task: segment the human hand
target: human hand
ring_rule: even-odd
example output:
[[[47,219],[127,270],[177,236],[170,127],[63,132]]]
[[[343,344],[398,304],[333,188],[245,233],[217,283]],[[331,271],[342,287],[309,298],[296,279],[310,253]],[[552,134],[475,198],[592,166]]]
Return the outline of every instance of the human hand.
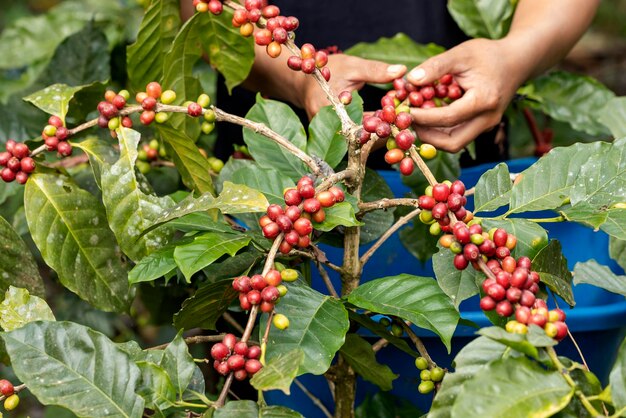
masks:
[[[364,59],[343,54],[331,54],[329,58],[327,66],[330,68],[331,76],[329,83],[332,92],[337,95],[344,90],[351,91],[360,89],[367,83],[388,83],[404,75],[407,68],[403,65],[391,65],[383,62]],[[302,92],[303,96],[301,104],[306,111],[309,118],[312,118],[322,107],[330,104],[323,91],[316,81],[311,77],[306,77],[303,82]]]
[[[497,125],[520,84],[524,81],[527,75],[523,66],[517,66],[511,58],[514,54],[504,40],[475,39],[463,43],[452,49],[429,59],[408,73],[407,78],[412,84],[421,85],[433,82],[445,74],[450,73],[465,91],[464,96],[445,107],[422,109],[417,108],[410,110],[414,120],[414,127],[420,139],[446,151],[453,152],[459,151],[483,132]]]

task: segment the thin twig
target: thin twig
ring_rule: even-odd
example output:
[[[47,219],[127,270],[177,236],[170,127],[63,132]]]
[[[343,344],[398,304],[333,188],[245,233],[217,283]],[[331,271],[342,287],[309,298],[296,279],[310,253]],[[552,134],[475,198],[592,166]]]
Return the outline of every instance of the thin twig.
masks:
[[[385,209],[400,206],[407,206],[418,207],[418,199],[410,198],[396,198],[392,199],[388,198],[384,198],[379,200],[370,202],[363,202],[358,205],[360,210],[359,214],[363,214],[374,210]]]
[[[422,357],[423,357],[427,360],[429,364],[429,368],[433,368],[436,367],[436,363],[432,359],[429,354],[426,348],[421,340],[410,327],[410,322],[406,322],[400,319],[399,321],[405,331],[411,340]]]
[[[338,298],[339,298],[339,295],[335,289],[330,278],[328,274],[319,261],[320,260],[315,260],[315,263],[322,278],[328,290],[333,297]]]
[[[345,170],[335,173],[325,178],[316,188],[316,192],[324,191],[328,189],[337,183],[347,179],[353,179],[356,174],[353,170],[345,169]]]
[[[321,401],[321,400],[314,395],[296,378],[294,382],[307,397],[319,408],[326,417],[332,418],[332,415]]]
[[[297,249],[292,249],[289,254],[290,255],[305,257],[315,261],[319,259],[315,255],[310,252]],[[334,264],[327,260],[325,260],[320,262],[335,271],[339,273],[343,273],[343,268]],[[310,244],[311,247],[315,245]]]
[[[386,339],[382,338],[372,345],[372,349],[374,352],[378,352],[379,351],[383,348],[387,346],[389,343]]]
[[[221,342],[225,334],[224,333],[216,335],[209,335],[211,336],[203,335],[193,336],[184,338],[185,343],[188,345],[207,343],[214,342]],[[171,342],[170,342],[147,348],[146,350],[154,350],[165,349]],[[251,345],[259,345],[258,341],[247,341]]]
[[[415,146],[412,146],[409,150],[409,154],[420,170],[424,175],[431,186],[433,186],[439,182],[437,181],[428,167],[417,151]]]
[[[580,347],[575,339],[573,335],[568,328],[567,332],[581,359],[586,370],[586,371],[590,371],[588,365]],[[560,309],[557,298],[553,292],[550,292],[553,298],[553,300],[557,309]]]
[[[361,269],[364,266],[377,249],[391,236],[400,228],[408,223],[410,220],[419,215],[421,209],[417,208],[401,218],[379,238],[376,242],[360,259]]]
[[[22,383],[24,384],[19,385],[14,387],[14,393],[18,393],[23,390],[26,389],[26,384]],[[1,396],[0,397],[0,401],[3,401],[7,397],[3,395]]]

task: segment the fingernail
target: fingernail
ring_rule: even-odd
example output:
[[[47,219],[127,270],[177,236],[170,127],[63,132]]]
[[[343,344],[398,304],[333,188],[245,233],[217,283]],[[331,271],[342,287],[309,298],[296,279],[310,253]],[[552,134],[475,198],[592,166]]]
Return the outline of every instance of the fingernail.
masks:
[[[412,78],[417,81],[425,77],[426,74],[424,69],[420,68],[415,68],[417,69],[412,70],[409,75]]]
[[[405,70],[405,66],[400,64],[394,64],[396,65],[392,65],[388,66],[387,71],[388,74],[393,75],[397,74]]]

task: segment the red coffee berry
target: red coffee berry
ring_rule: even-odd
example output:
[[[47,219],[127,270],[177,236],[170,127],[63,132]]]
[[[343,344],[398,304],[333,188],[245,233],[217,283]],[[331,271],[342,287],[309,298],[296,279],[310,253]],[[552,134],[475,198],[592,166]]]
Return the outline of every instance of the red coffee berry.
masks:
[[[262,8],[262,15],[267,19],[275,17],[279,15],[280,14],[280,10],[277,6],[273,5],[269,5]]]
[[[279,247],[279,251],[283,254],[290,254],[288,253],[292,250],[293,246],[287,242],[283,240],[280,245]]]
[[[248,355],[246,356],[250,359],[257,359],[260,357],[261,353],[261,348],[258,346],[250,346],[248,350]]]
[[[302,60],[302,62],[301,69],[303,73],[308,74],[312,74],[315,70],[316,68],[315,63],[315,59],[313,58],[306,58]]]
[[[267,302],[274,302],[279,299],[280,295],[280,294],[278,290],[275,286],[269,286],[262,290],[261,295],[262,299]]]
[[[271,222],[262,228],[263,234],[266,238],[272,239],[279,235],[280,233],[280,229],[278,225],[274,222]]]
[[[447,97],[448,93],[448,88],[446,85],[438,84],[439,85],[435,86],[435,94],[437,98],[443,98]]]
[[[265,46],[269,45],[272,41],[272,33],[270,30],[266,29],[259,29],[254,35],[256,44],[261,46]]]
[[[251,305],[259,305],[262,301],[262,299],[261,292],[257,290],[251,290],[251,291],[247,293],[247,298]]]
[[[69,135],[69,130],[65,127],[61,127],[57,128],[55,136],[61,141],[66,139]]]
[[[317,51],[314,56],[315,60],[315,64],[317,68],[321,68],[327,65],[328,61],[328,53],[325,51]]]
[[[16,143],[16,141],[12,139],[8,139],[5,145],[5,150],[11,153],[12,153],[14,147]]]
[[[568,329],[567,325],[564,322],[558,321],[553,323],[555,325],[557,329],[557,333],[555,337],[558,341],[562,340],[563,339],[567,336]]]
[[[153,97],[149,96],[142,101],[141,105],[144,110],[152,110],[156,107],[157,101],[157,99]]]
[[[223,343],[218,342],[212,346],[210,353],[212,358],[219,361],[223,360],[229,356],[230,354],[230,349]]]
[[[300,52],[301,50],[301,56],[303,59],[310,58],[314,58],[315,54],[316,51],[314,46],[310,43],[306,43],[301,46]]]
[[[368,142],[371,138],[371,134],[363,129],[360,129],[358,135],[360,144],[364,144]]]
[[[419,92],[417,91],[413,91],[408,94],[408,98],[409,102],[412,107],[420,107],[424,103],[424,99],[423,95]]]
[[[490,297],[486,296],[480,299],[480,308],[485,311],[490,311],[496,308],[496,302]]]
[[[510,302],[506,300],[504,300],[498,303],[497,304],[495,310],[498,315],[504,317],[509,317],[513,312],[513,308]]]
[[[240,369],[233,372],[233,376],[236,380],[241,381],[245,380],[248,376],[248,374],[244,369]]]
[[[510,252],[508,248],[504,247],[497,247],[495,253],[496,257],[500,259],[503,259],[510,256]]]
[[[532,307],[534,303],[536,298],[534,294],[528,290],[523,290],[519,302],[522,306]]]
[[[261,312],[268,313],[270,313],[274,308],[274,303],[265,301],[263,301],[262,303],[261,301],[260,308]]]
[[[58,128],[63,127],[63,122],[61,118],[55,115],[51,115],[48,120],[48,124],[52,125]]]
[[[405,112],[401,112],[397,114],[394,124],[395,123],[396,127],[401,130],[408,129],[411,125],[413,120],[411,115],[409,113]]]
[[[187,110],[188,115],[194,117],[198,117],[203,114],[202,113],[202,106],[200,106],[200,104],[193,102],[188,105]]]
[[[300,236],[296,230],[291,230],[287,232],[286,232],[284,236],[284,241],[293,246],[297,244],[300,238]]]
[[[411,175],[413,173],[414,169],[414,165],[413,161],[410,157],[406,157],[401,160],[401,161],[399,165],[399,170],[402,175],[407,176]]]
[[[371,133],[375,133],[378,126],[382,121],[377,117],[373,116],[371,116],[363,119],[363,129]]]
[[[497,283],[493,283],[487,290],[487,295],[494,299],[496,301],[500,301],[504,299],[506,295],[506,290],[502,286]]]
[[[0,176],[2,180],[8,183],[14,181],[16,176],[16,173],[12,170],[10,168],[6,167],[7,168],[3,168],[0,172]]]
[[[448,197],[450,193],[450,189],[448,185],[443,183],[438,183],[433,186],[432,191],[432,195],[435,200],[439,202],[447,202]]]
[[[338,203],[343,202],[345,198],[345,194],[344,194],[343,190],[336,186],[332,186],[329,190],[333,195],[335,197],[335,201]]]
[[[322,207],[330,207],[334,205],[335,203],[335,198],[333,194],[329,191],[321,191],[316,197],[319,201]]]
[[[67,142],[63,141],[58,144],[57,149],[58,153],[62,156],[69,156],[71,155],[73,150],[71,145]]]
[[[459,270],[464,270],[469,265],[469,261],[465,258],[463,254],[456,254],[453,260],[454,267]]]
[[[300,71],[302,68],[302,60],[300,57],[294,56],[290,56],[288,59],[287,64],[289,68],[295,71]],[[341,100],[341,95],[340,98]]]
[[[249,301],[247,297],[247,294],[241,293],[240,292],[239,297],[240,305],[241,309],[245,311],[249,311],[252,307],[252,305]]]
[[[381,121],[377,127],[375,132],[378,137],[383,139],[389,137],[391,134],[391,127],[387,122]]]
[[[162,91],[161,85],[157,82],[152,82],[148,83],[146,87],[146,91],[147,95],[156,99],[160,98]]]
[[[250,283],[253,289],[256,290],[260,291],[267,287],[267,283],[265,279],[262,275],[258,274],[256,274],[251,277],[250,278]]]
[[[234,371],[242,369],[245,367],[245,360],[243,356],[236,354],[230,356],[227,361],[228,366],[232,372],[233,371]]]
[[[524,287],[525,284],[529,276],[526,270],[524,269],[516,268],[511,275],[511,285],[515,287],[520,288]]]
[[[508,234],[505,229],[499,228],[493,233],[493,240],[497,247],[503,247],[506,245],[506,241],[508,236]]]
[[[303,206],[303,210],[308,213],[314,213],[320,210],[321,209],[321,205],[319,201],[315,198],[309,198],[305,200],[304,201]]]
[[[301,248],[305,248],[309,246],[311,241],[308,235],[303,235],[305,236],[300,236],[297,246]]]
[[[385,161],[389,164],[395,164],[401,161],[405,156],[404,151],[398,148],[388,150],[385,155]]]
[[[6,166],[9,160],[13,157],[11,153],[7,151],[0,153],[0,165],[2,166]]]
[[[273,222],[267,215],[263,215],[259,220],[259,224],[261,227],[262,228],[269,224]]]
[[[400,149],[404,150],[408,150],[414,144],[415,140],[415,136],[408,130],[402,130],[397,134],[395,138],[396,144]]]
[[[446,204],[440,202],[436,204],[435,205],[432,210],[432,214],[433,218],[438,220],[442,220],[446,217],[447,217],[448,210]]]
[[[468,244],[470,241],[470,234],[469,229],[466,225],[461,222],[457,222],[453,227],[453,232],[457,240],[462,244]]]
[[[528,324],[531,314],[530,308],[524,306],[520,306],[516,309],[515,313],[515,317],[517,321],[524,324]]]
[[[272,205],[269,205],[266,211],[267,215],[272,221],[276,221],[279,216],[284,215],[284,213],[283,209],[280,205],[274,204],[270,204]]]
[[[24,184],[27,182],[29,175],[26,173],[22,171],[18,171],[15,176],[15,179],[18,184]]]
[[[481,286],[482,286],[483,291],[486,293],[488,288],[493,284],[496,283],[496,280],[492,278],[488,278],[484,280]]]
[[[529,270],[531,269],[532,263],[529,257],[524,256],[517,258],[517,265],[519,268],[523,268]]]
[[[228,333],[230,334],[225,334],[222,340],[222,342],[229,350],[233,349],[237,341],[235,335]]]
[[[322,223],[325,219],[325,214],[324,210],[320,208],[319,210],[313,213],[312,214],[312,221],[313,221],[317,223]]]
[[[13,171],[16,172],[20,170],[21,170],[21,166],[20,161],[19,159],[15,157],[11,157],[7,162],[6,166]]]
[[[153,122],[156,115],[154,111],[150,110],[146,110],[141,113],[140,118],[140,122],[144,125],[148,125],[152,123]]]
[[[288,31],[292,31],[296,30],[299,26],[299,19],[293,16],[289,16],[284,19],[282,23],[282,27],[286,30]]]
[[[295,231],[301,236],[309,235],[312,232],[313,228],[311,221],[305,218],[300,218],[295,221],[293,226]],[[295,242],[294,244],[291,245],[295,245]]]
[[[504,288],[506,289],[510,287],[510,284],[511,274],[502,270],[496,274],[496,282]]]
[[[302,198],[298,190],[294,189],[289,189],[284,193],[284,197],[285,203],[289,206],[296,206],[300,204],[302,200]]]
[[[247,360],[245,364],[245,370],[251,375],[255,374],[256,373],[262,368],[262,364],[256,359],[252,358],[248,360]]]
[[[425,100],[430,100],[434,98],[435,96],[435,91],[434,87],[430,86],[425,86],[420,89],[420,92]]]
[[[436,203],[435,199],[431,196],[423,195],[418,198],[418,203],[420,208],[426,210],[432,210]]]
[[[27,145],[23,143],[16,143],[13,148],[12,154],[19,159],[25,158],[29,153],[29,149]]]
[[[448,87],[448,97],[453,100],[457,100],[458,99],[462,96],[462,92],[461,88],[457,85],[452,85]]]
[[[299,188],[298,186],[298,191],[300,195],[303,199],[309,199],[315,197],[315,189],[313,185],[311,184],[302,184]]]
[[[36,166],[36,164],[34,160],[30,157],[25,157],[20,161],[21,171],[22,171],[28,174],[33,172]]]
[[[276,270],[271,270],[266,274],[265,279],[265,281],[271,286],[278,286],[282,282],[282,278],[280,272]]]
[[[215,366],[214,364],[216,371],[222,375],[226,376],[227,375],[230,373],[230,369],[227,363],[228,362],[222,362]]]
[[[384,107],[383,106],[381,119],[386,122],[392,124],[390,123],[394,123],[396,116],[395,106],[391,105],[389,105]]]
[[[529,324],[533,324],[543,328],[547,322],[547,320],[545,316],[539,314],[535,314],[531,316],[529,320]]]
[[[301,215],[301,211],[299,207],[294,205],[288,207],[285,211],[285,215],[293,222],[295,222],[299,219]]]
[[[278,27],[273,30],[272,34],[273,40],[281,44],[283,44],[287,41],[288,37],[288,33],[285,29],[281,27]]]

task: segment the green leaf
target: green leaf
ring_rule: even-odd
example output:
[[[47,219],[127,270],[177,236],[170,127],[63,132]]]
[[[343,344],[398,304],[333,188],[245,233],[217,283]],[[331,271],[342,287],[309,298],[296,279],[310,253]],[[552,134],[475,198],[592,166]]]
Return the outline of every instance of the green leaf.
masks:
[[[480,38],[499,39],[505,36],[509,29],[514,11],[516,6],[517,0],[510,1],[488,0],[450,0],[448,3],[448,11],[462,30],[468,35],[475,38]]]
[[[474,378],[464,383],[452,409],[452,416],[475,417],[508,417],[512,418],[533,416],[538,418],[551,416],[565,407],[573,396],[573,389],[568,385],[559,372],[555,371],[548,371],[525,357],[495,360],[477,372]]]
[[[430,234],[429,230],[429,226],[419,222],[413,222],[411,226],[409,227],[402,228],[399,233],[400,240],[404,247],[415,257],[423,263],[432,258],[437,251],[437,238]]]
[[[160,364],[170,377],[177,392],[182,395],[185,390],[188,386],[197,367],[192,356],[189,353],[187,345],[183,339],[181,330],[164,351],[164,355],[163,360]]]
[[[360,234],[360,245],[376,240],[391,227],[394,221],[394,216],[395,208],[391,208],[386,210],[381,210],[371,211],[362,218],[363,225],[361,225]],[[366,170],[361,192],[361,199],[365,202],[375,201],[384,198],[394,198],[393,192],[383,177],[372,169],[366,168]]]
[[[270,390],[282,390],[286,395],[290,395],[290,387],[297,374],[298,370],[304,359],[304,352],[298,348],[289,352],[281,354],[275,357],[270,361],[257,373],[251,378],[250,383],[255,389],[263,391]]]
[[[593,285],[617,294],[620,294],[626,297],[626,276],[619,276],[615,274],[607,267],[599,264],[594,260],[587,260],[589,261],[576,263],[573,274],[574,276],[574,284],[578,285],[582,283]]]
[[[154,363],[147,361],[137,361],[136,363],[141,372],[141,384],[136,393],[141,395],[146,402],[146,407],[151,408],[165,409],[174,405],[176,398],[176,390],[167,372],[160,366]]]
[[[258,262],[265,259],[265,254],[256,249],[254,246],[250,246],[245,250],[240,252],[232,257],[225,257],[220,261],[216,262],[209,266],[204,268],[203,271],[204,275],[214,281],[221,280],[227,278],[232,278],[246,273]]]
[[[598,116],[598,120],[607,127],[615,138],[626,137],[626,97],[614,97],[608,101]]]
[[[181,174],[184,184],[190,189],[200,193],[208,193],[215,194],[215,190],[212,179],[209,173],[210,167],[208,161],[200,152],[198,148],[191,139],[181,130],[174,129],[166,125],[157,125],[158,131],[170,150],[169,154],[171,155],[177,169]]]
[[[261,408],[259,412],[259,417],[262,418],[304,418],[301,414],[288,408],[281,406],[266,406]]]
[[[216,16],[211,13],[200,13],[201,25],[202,46],[208,55],[211,65],[215,68],[224,76],[229,93],[236,86],[242,83],[248,76],[254,61],[254,43],[252,37],[246,38],[241,36],[238,28],[233,27],[231,23],[233,13],[227,7],[220,16]]]
[[[44,405],[58,405],[68,409],[78,416],[92,418],[118,416],[139,418],[143,415],[144,402],[135,392],[140,376],[140,371],[127,355],[104,335],[78,324],[66,322],[44,322],[32,322],[19,329],[2,335],[16,375]]]
[[[495,210],[509,202],[511,192],[512,184],[508,167],[505,163],[501,163],[489,170],[482,175],[475,186],[474,202],[475,212],[486,212]]]
[[[207,213],[200,212],[202,213],[197,213],[189,214],[175,220],[169,222],[169,226],[184,232],[210,231],[211,232],[223,232],[227,233],[233,231],[233,227],[223,221],[215,220]]]
[[[442,290],[451,300],[456,308],[465,300],[479,293],[477,281],[484,279],[484,275],[472,268],[467,268],[463,270],[459,270],[455,268],[453,262],[454,254],[449,250],[438,245],[439,251],[435,253],[432,259],[434,272],[439,286]]]
[[[609,144],[602,142],[596,142],[587,144],[577,143],[571,146],[556,148],[540,159],[523,172],[512,189],[510,204],[510,213],[518,213],[526,211],[534,211],[557,208],[563,205],[570,195],[572,187],[577,181],[581,167],[591,156],[601,152],[605,149],[610,148]]]
[[[233,256],[242,248],[248,245],[251,239],[250,237],[243,234],[233,234],[213,233],[209,232],[196,236],[193,242],[175,247],[174,258],[176,263],[187,280],[190,281],[192,275],[203,268],[209,265],[225,254]]]
[[[64,120],[67,114],[70,100],[72,99],[77,91],[81,90],[83,86],[71,87],[64,84],[54,84],[24,98],[24,100],[31,103],[46,113],[57,116]]]
[[[617,359],[609,375],[609,380],[613,404],[616,410],[619,410],[626,407],[626,339],[621,344],[618,352]]]
[[[172,43],[180,26],[180,12],[179,5],[174,2],[163,0],[153,0],[146,12],[137,35],[137,40],[127,48],[127,70],[131,87],[136,91],[143,91],[148,83],[152,81],[161,81],[163,74],[164,62],[168,62],[164,58]],[[163,86],[167,89],[172,88],[168,85]]]
[[[324,208],[326,216],[322,223],[313,222],[314,229],[321,231],[329,231],[340,225],[348,227],[355,226],[359,226],[364,224],[356,219],[354,208],[349,202],[346,201],[338,203],[329,208]]]
[[[451,339],[459,319],[459,314],[447,295],[441,290],[436,281],[431,278],[422,277],[405,274],[382,278],[364,283],[352,292],[348,298],[349,302],[363,309],[388,315],[394,315],[409,321],[421,328],[425,328],[438,334],[449,352]]]
[[[202,45],[201,38],[203,29],[201,22],[205,13],[195,13],[183,26],[176,36],[163,61],[163,85],[177,92],[177,98],[172,104],[181,105],[187,100],[195,100],[201,92],[201,85],[199,79],[193,76],[193,68],[195,64],[202,56]],[[168,123],[173,129],[182,133],[195,140],[200,134],[200,126],[197,120],[183,113],[170,114]]]
[[[270,333],[268,342],[267,355],[268,361],[295,349],[304,350],[305,358],[298,371],[298,375],[309,373],[320,375],[327,371],[336,353],[344,343],[349,324],[347,311],[340,301],[315,291],[302,282],[298,281],[288,284],[288,292],[275,307],[275,312],[288,316],[290,324],[288,329],[280,331],[274,330]],[[265,314],[261,321],[260,329],[264,329],[267,319]]]
[[[8,222],[0,216],[0,291],[5,291],[9,289],[10,285],[26,289],[33,294],[43,296],[45,295],[45,288],[35,260],[25,243]]]
[[[417,357],[419,355],[414,348],[411,348],[407,342],[409,340],[394,336],[390,331],[389,328],[384,326],[378,322],[373,320],[369,316],[358,313],[352,310],[349,310],[349,319],[364,327],[380,337],[386,339],[391,344],[413,357]]]
[[[567,259],[563,256],[560,242],[556,240],[551,240],[549,244],[536,255],[532,260],[532,269],[539,274],[541,282],[545,283],[549,288],[571,306],[575,306],[575,302],[572,287],[572,275],[567,266]]]
[[[130,301],[129,289],[127,281],[127,266],[120,261],[121,256],[115,249],[117,245],[115,238],[107,226],[104,209],[94,196],[78,187],[68,177],[46,174],[33,174],[26,185],[24,199],[26,215],[31,234],[46,263],[57,272],[63,285],[97,308],[108,311],[123,311],[127,309]]]
[[[522,334],[510,333],[499,327],[494,326],[480,329],[477,333],[499,342],[519,352],[527,355],[537,360],[539,359],[539,352],[536,347],[541,347],[552,346],[558,344],[555,340],[547,336],[543,330],[537,326],[531,325],[529,328],[529,334]]]
[[[55,321],[54,314],[44,299],[29,294],[28,290],[11,286],[4,295],[4,299],[0,305],[0,325],[4,331],[12,331],[21,327],[31,322],[40,320]]]
[[[107,218],[112,229],[123,252],[134,261],[138,261],[151,252],[167,244],[172,234],[170,228],[162,228],[141,236],[142,231],[151,225],[153,221],[159,217],[163,210],[173,206],[173,201],[168,197],[159,197],[143,192],[148,186],[141,183],[135,175],[135,165],[140,135],[137,131],[125,128],[117,129],[120,148],[120,158],[114,165],[103,165],[101,178],[102,186],[102,199],[107,211]]]
[[[392,389],[392,383],[398,376],[386,365],[380,364],[377,360],[371,344],[356,334],[347,334],[345,343],[340,350],[341,355],[360,376],[364,379],[373,383],[380,387],[383,391],[388,391]]]
[[[619,240],[613,237],[609,237],[609,253],[610,257],[618,263],[622,269],[626,269],[626,240]]]
[[[548,245],[548,238],[547,231],[541,226],[534,222],[519,218],[511,218],[505,220],[485,219],[483,223],[483,229],[487,231],[492,228],[503,228],[509,233],[515,235],[517,239],[517,243],[515,248],[511,254],[516,258],[526,256],[532,259],[545,247]],[[533,264],[533,270],[535,269]]]
[[[440,388],[435,396],[431,409],[428,415],[429,418],[446,418],[450,417],[457,397],[461,391],[464,383],[469,381],[488,364],[493,361],[502,357],[505,352],[509,351],[508,347],[486,337],[478,337],[465,346],[457,355],[454,361],[454,365],[455,369],[453,373],[446,373],[443,380]]]
[[[309,125],[309,139],[307,147],[307,153],[312,156],[316,156],[327,162],[334,169],[342,160],[347,151],[347,140],[340,134],[341,128],[341,122],[333,108],[330,106],[325,106],[314,116]],[[351,104],[346,107],[348,114],[352,120],[359,124],[362,122],[363,109],[363,102],[359,95],[355,91]]]
[[[298,179],[308,173],[308,168],[303,162],[286,149],[253,130],[245,128],[243,132],[244,140],[251,154],[260,167],[278,170],[283,176],[293,179]],[[290,141],[294,145],[304,151],[306,147],[306,135],[303,127],[297,115],[288,105],[277,101],[267,100],[258,95],[257,102],[247,113],[246,118],[264,124],[274,131]]]
[[[185,300],[180,311],[174,315],[174,326],[178,329],[189,329],[197,327],[212,330],[216,329],[216,322],[227,309],[238,294],[232,287],[232,279],[227,279],[218,281],[206,285],[198,289],[192,297]]]
[[[258,418],[259,414],[257,404],[253,401],[246,400],[242,401],[233,401],[229,402],[223,407],[215,410],[213,414],[213,418],[230,418],[234,417],[241,418]]]
[[[110,144],[110,142],[102,140],[96,137],[90,137],[79,143],[72,143],[73,146],[82,150],[86,153],[89,159],[91,168],[93,170],[95,181],[101,189],[101,176],[102,170],[105,165],[113,165],[118,160],[119,155]]]
[[[372,43],[358,43],[344,52],[348,54],[371,60],[375,60],[393,64],[404,64],[410,69],[420,64],[429,58],[445,51],[445,48],[431,43],[424,45],[416,43],[408,36],[401,32],[390,38],[383,37]]]
[[[192,242],[193,238],[189,237],[181,240],[170,243],[158,250],[153,252],[140,260],[128,274],[128,279],[130,284],[134,284],[142,282],[152,281],[166,275],[178,267],[174,258],[174,250],[179,245]]]
[[[607,134],[607,128],[598,121],[604,107],[615,95],[611,90],[593,78],[560,71],[557,71],[535,79],[527,86],[519,90],[523,94],[527,94],[535,103],[536,107],[556,120],[568,123],[575,129],[593,135]]]

